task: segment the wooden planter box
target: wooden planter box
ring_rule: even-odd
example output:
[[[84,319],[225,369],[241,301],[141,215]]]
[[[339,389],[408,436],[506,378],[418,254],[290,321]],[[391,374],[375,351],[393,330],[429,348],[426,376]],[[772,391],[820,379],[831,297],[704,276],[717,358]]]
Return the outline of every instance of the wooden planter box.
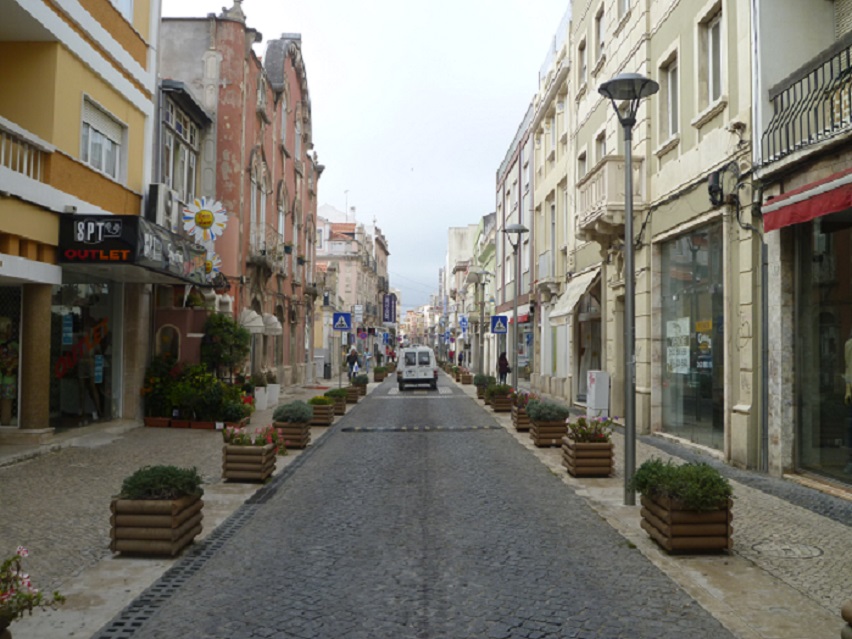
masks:
[[[199,421],[191,420],[190,423],[190,428],[195,429],[215,430],[216,423],[212,421]]]
[[[346,398],[346,402],[354,404],[358,402],[360,397],[360,392],[358,389],[358,387],[353,385],[346,388],[347,393]]]
[[[464,385],[471,385],[473,382],[473,375],[471,374],[462,374],[461,377],[461,383]]]
[[[373,374],[374,380],[376,383],[381,382],[386,378],[387,374],[388,373],[379,373],[375,372]]]
[[[333,409],[334,415],[345,415],[347,401],[346,397],[335,397],[335,403]]]
[[[563,437],[567,435],[567,423],[563,420],[541,422],[531,421],[530,431],[530,435],[535,446],[540,447],[544,447],[561,446]]]
[[[513,405],[511,410],[512,416],[512,423],[516,430],[520,432],[525,432],[530,430],[531,424],[529,417],[526,412],[525,408],[520,408],[514,405]]]
[[[199,496],[195,495],[173,500],[139,500],[113,499],[110,506],[111,540],[110,547],[111,551],[126,554],[176,556],[202,532],[202,508],[204,503]]]
[[[274,445],[270,444],[264,446],[234,445],[225,444],[223,448],[223,479],[237,481],[264,481],[271,476],[275,469],[276,461],[276,453]]]
[[[354,386],[358,389],[358,393],[360,397],[366,396],[367,390],[367,385],[365,384],[361,384]]]
[[[510,412],[513,405],[513,401],[511,397],[492,397],[490,403],[491,407],[494,412]]]
[[[143,419],[145,427],[164,428],[170,427],[171,418],[165,417],[144,417]]]
[[[562,438],[562,462],[570,475],[577,477],[607,477],[612,475],[614,454],[614,447],[612,442],[577,442],[567,436]]]
[[[707,511],[684,510],[682,505],[667,498],[652,498],[641,496],[641,526],[657,544],[670,553],[683,552],[721,552],[732,548],[732,501],[728,500],[727,504],[717,510]]]
[[[311,435],[310,430],[310,423],[273,422],[273,426],[280,431],[287,449],[303,449],[307,447],[310,442]]]
[[[335,412],[335,405],[312,405],[313,413],[313,417],[310,422],[311,425],[318,426],[329,426],[333,423]]]
[[[190,428],[191,424],[191,420],[172,418],[170,422],[170,428]]]
[[[479,385],[481,386],[476,386],[476,391],[477,399],[485,399],[485,388],[487,387]]]

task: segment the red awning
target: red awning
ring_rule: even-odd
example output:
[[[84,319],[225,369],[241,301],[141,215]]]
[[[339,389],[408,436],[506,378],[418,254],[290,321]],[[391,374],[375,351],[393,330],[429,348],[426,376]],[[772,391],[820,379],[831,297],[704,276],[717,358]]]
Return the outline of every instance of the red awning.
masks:
[[[518,322],[519,324],[523,323],[527,323],[530,321],[530,317],[528,313],[527,314],[519,315],[518,318]],[[513,317],[509,317],[509,324],[513,323]]]
[[[792,225],[809,221],[822,216],[843,211],[852,208],[852,167],[818,181],[811,183],[770,199],[762,208],[765,231],[770,231]]]

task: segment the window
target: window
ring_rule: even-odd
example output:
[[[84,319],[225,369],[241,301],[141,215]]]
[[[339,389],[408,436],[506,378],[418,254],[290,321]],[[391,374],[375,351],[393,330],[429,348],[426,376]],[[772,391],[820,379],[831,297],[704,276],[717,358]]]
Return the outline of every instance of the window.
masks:
[[[586,42],[584,38],[580,43],[578,47],[577,70],[578,68],[578,84],[581,86],[586,83],[587,71],[586,46]]]
[[[302,139],[301,116],[301,110],[298,110],[296,115],[295,128],[295,138],[294,157],[297,161],[301,159],[301,145]]]
[[[281,144],[286,147],[287,137],[287,126],[288,122],[287,120],[288,112],[287,97],[286,93],[282,93],[281,112]]]
[[[83,109],[81,152],[81,158],[84,163],[116,180],[120,179],[121,175],[122,145],[125,134],[125,127],[100,108],[86,100]]]
[[[605,43],[605,35],[604,10],[602,6],[595,17],[596,60],[600,60],[603,56]]]
[[[164,120],[164,133],[162,163],[162,181],[168,186],[177,192],[178,199],[183,202],[190,202],[195,199],[200,135],[197,125],[189,117],[175,102],[167,98]]]
[[[662,98],[660,102],[661,111],[660,118],[663,129],[661,137],[668,139],[678,134],[679,130],[679,87],[677,58],[673,57],[661,70],[660,76],[662,87]]]
[[[601,131],[597,136],[595,141],[596,155],[596,161],[599,162],[606,156],[606,131]]]
[[[552,278],[555,274],[556,252],[556,234],[557,230],[556,209],[556,205],[554,202],[550,207],[550,250],[549,271],[548,275]]]
[[[722,35],[721,31],[722,25],[722,11],[716,11],[700,24],[699,38],[701,49],[699,60],[699,72],[702,108],[711,105],[722,97]]]
[[[578,180],[582,178],[586,175],[587,171],[587,157],[585,151],[579,155],[578,159],[577,168],[577,174]]]
[[[317,229],[316,234],[316,244],[319,249],[323,249],[323,229]]]

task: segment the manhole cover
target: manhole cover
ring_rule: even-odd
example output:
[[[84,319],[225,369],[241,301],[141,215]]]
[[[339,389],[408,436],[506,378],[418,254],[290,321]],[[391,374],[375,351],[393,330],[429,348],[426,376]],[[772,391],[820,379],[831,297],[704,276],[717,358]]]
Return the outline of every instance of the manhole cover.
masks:
[[[799,559],[814,558],[823,555],[823,550],[817,547],[798,543],[788,543],[777,541],[765,541],[753,545],[752,549],[759,554],[764,556],[784,558]]]

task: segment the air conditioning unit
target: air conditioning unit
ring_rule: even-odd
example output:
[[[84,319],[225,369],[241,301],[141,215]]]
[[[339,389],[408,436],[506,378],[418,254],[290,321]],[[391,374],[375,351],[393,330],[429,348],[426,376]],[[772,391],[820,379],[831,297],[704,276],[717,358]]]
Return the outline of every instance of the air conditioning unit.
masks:
[[[159,183],[154,183],[149,186],[148,201],[146,211],[146,219],[174,232],[178,231],[180,219],[180,204],[177,193],[165,184]]]

